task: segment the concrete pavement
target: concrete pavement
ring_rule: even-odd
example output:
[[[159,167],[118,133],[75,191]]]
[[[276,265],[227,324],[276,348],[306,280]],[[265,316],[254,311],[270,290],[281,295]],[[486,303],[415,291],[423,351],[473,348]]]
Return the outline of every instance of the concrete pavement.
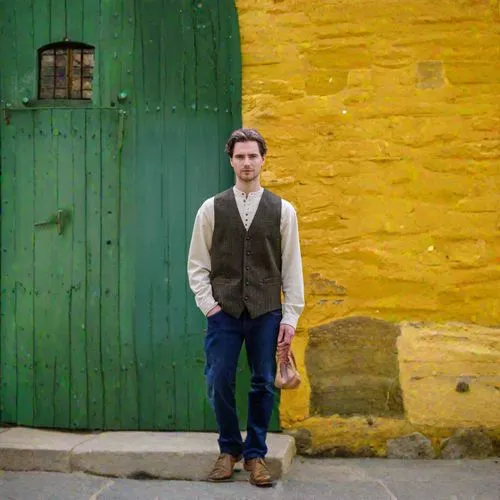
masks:
[[[7,472],[0,473],[0,500],[164,500],[169,499],[182,500],[205,499],[229,500],[256,499],[310,500],[314,499],[337,500],[500,500],[500,459],[474,460],[402,460],[380,459],[308,459],[297,457],[286,475],[272,489],[259,489],[247,483],[247,472],[236,472],[234,482],[221,484],[193,481],[140,480],[100,477],[79,473]]]

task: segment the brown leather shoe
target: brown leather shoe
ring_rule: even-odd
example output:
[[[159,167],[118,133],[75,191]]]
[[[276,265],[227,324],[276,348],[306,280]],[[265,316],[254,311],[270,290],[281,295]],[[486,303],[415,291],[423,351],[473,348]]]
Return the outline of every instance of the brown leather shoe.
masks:
[[[259,457],[254,459],[245,460],[244,466],[245,470],[250,471],[250,476],[249,480],[251,484],[260,487],[269,487],[273,486],[272,479],[268,468],[264,458]]]
[[[213,482],[221,482],[230,480],[232,476],[234,466],[242,457],[235,457],[227,453],[221,453],[218,458],[212,470],[207,479],[208,481]]]

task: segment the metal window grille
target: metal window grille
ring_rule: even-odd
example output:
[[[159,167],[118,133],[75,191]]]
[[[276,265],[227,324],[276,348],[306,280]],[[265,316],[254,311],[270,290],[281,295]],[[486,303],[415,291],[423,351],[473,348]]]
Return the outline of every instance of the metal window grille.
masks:
[[[92,96],[95,48],[86,44],[71,42],[62,42],[39,48],[39,86],[38,99],[64,99],[91,100]]]

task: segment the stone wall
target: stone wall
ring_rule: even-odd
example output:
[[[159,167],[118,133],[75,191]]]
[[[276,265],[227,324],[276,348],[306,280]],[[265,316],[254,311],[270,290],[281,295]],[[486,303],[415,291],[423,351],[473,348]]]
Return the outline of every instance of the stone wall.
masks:
[[[342,446],[342,439],[368,444],[424,427],[426,432],[440,437],[456,428],[482,425],[500,430],[499,330],[482,330],[482,326],[500,325],[500,168],[500,8],[498,0],[410,0],[237,0],[243,50],[243,124],[258,128],[268,140],[270,150],[263,177],[264,184],[293,203],[299,212],[307,304],[293,347],[306,379],[299,391],[282,394],[281,416],[284,427],[309,429],[316,447]],[[341,322],[350,317],[387,322],[400,336],[392,352],[387,336],[379,345],[372,331],[361,328],[349,350]],[[402,400],[395,413],[382,415],[378,403],[360,405],[369,388],[381,387],[382,378],[394,380]],[[375,372],[389,359],[391,375],[370,381],[366,370]],[[469,392],[456,392],[457,383],[469,384]],[[364,421],[378,411],[377,426]],[[387,354],[376,360],[377,346]],[[334,418],[336,429],[325,423]]]

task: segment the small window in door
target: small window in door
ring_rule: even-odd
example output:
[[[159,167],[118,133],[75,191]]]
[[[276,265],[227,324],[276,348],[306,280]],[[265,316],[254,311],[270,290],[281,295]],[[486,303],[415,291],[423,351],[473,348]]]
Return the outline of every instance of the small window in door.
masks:
[[[94,47],[86,44],[73,42],[61,42],[44,46],[38,50],[39,58],[39,84],[38,99],[57,99],[92,100],[94,65]]]

